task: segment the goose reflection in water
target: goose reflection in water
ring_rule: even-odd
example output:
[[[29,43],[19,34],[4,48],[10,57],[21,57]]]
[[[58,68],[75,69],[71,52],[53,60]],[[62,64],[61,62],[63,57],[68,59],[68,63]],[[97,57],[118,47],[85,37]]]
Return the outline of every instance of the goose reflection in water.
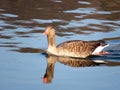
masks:
[[[48,55],[46,56],[47,60],[47,66],[46,71],[43,77],[43,82],[47,84],[52,82],[53,76],[54,78],[54,73],[55,63],[58,62],[71,67],[82,67],[97,66],[103,65],[108,66],[120,66],[120,62],[107,61],[101,60],[96,60],[84,59],[76,58],[64,57],[60,57],[52,55]]]

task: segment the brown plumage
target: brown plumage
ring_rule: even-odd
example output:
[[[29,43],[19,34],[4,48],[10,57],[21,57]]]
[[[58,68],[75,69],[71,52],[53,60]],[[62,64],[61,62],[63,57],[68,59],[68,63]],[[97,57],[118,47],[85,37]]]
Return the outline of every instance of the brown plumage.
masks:
[[[67,41],[62,43],[57,46],[56,47],[55,38],[55,31],[53,27],[52,26],[48,26],[43,34],[46,35],[47,35],[48,43],[48,47],[47,52],[51,54],[58,55],[56,56],[61,56],[76,57],[85,58],[91,55],[95,55],[108,54],[108,52],[101,52],[103,48],[104,49],[107,45],[108,46],[105,42],[106,41],[101,40],[95,41],[87,41],[77,40]]]

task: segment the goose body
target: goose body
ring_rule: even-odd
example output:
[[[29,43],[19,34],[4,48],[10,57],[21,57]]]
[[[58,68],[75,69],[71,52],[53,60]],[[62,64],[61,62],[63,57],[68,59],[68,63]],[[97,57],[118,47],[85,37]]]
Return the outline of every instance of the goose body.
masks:
[[[73,57],[85,58],[91,55],[95,55],[108,54],[108,52],[102,51],[104,48],[108,46],[109,45],[104,42],[106,41],[101,40],[93,41],[89,41],[75,40],[67,41],[60,44],[56,46],[55,34],[55,30],[52,26],[48,26],[43,34],[46,35],[47,35],[48,42],[48,46],[47,53],[53,54],[58,56],[62,56]]]

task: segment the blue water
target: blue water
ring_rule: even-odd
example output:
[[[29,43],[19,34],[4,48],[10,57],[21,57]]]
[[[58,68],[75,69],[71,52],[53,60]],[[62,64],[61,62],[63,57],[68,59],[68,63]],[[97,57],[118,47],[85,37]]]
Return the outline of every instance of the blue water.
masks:
[[[74,90],[102,90],[106,89],[107,90],[120,90],[120,84],[119,86],[120,80],[120,40],[120,12],[119,7],[120,9],[120,4],[119,0],[109,0],[109,2],[104,0],[95,1],[91,1],[87,0],[86,1],[76,0],[72,1],[72,0],[29,0],[30,1],[24,0],[18,0],[14,1],[8,0],[2,0],[0,3],[0,90],[67,90],[65,89]],[[91,57],[86,59],[64,58],[62,57],[48,56],[44,53],[47,48],[47,38],[44,36],[42,34],[48,25],[54,26],[56,30],[56,43],[59,44],[65,41],[70,40],[97,40],[102,39],[111,45],[105,49],[111,54],[102,56],[95,57]],[[104,62],[98,64],[92,62],[96,60]],[[45,76],[49,79],[45,83],[43,79]],[[92,63],[86,65],[87,62],[91,62]]]

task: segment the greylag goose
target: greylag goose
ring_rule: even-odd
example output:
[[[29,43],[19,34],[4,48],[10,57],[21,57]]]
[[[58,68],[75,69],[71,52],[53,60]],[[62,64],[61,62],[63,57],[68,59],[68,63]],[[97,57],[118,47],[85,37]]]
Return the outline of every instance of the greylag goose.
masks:
[[[104,42],[106,41],[101,40],[93,41],[89,41],[75,40],[67,41],[60,44],[56,46],[55,30],[52,26],[48,26],[43,34],[43,35],[47,35],[48,42],[48,46],[47,53],[52,54],[59,56],[75,57],[80,58],[85,58],[91,55],[101,55],[108,54],[108,52],[106,51],[102,51],[105,47],[110,46]]]

